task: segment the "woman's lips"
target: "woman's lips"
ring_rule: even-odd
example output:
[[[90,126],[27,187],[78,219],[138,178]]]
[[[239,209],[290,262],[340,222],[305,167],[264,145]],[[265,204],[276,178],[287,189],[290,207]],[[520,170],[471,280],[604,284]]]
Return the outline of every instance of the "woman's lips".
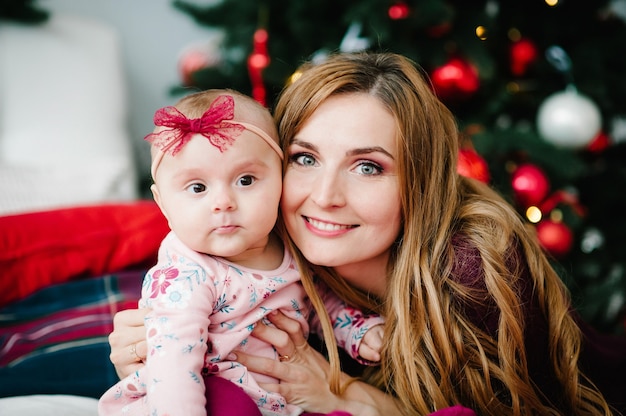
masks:
[[[335,235],[342,234],[359,226],[353,225],[349,225],[334,223],[323,221],[309,217],[304,216],[304,219],[308,229],[318,233],[323,233],[327,235]]]

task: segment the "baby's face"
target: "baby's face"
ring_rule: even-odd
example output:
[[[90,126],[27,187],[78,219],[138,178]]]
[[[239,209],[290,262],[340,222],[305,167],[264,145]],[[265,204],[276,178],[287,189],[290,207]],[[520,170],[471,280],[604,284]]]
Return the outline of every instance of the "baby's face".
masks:
[[[166,153],[157,169],[153,191],[155,198],[172,229],[183,242],[195,251],[227,258],[233,260],[250,250],[262,248],[267,244],[268,236],[276,222],[282,187],[281,161],[275,150],[254,134],[245,129],[222,153],[203,136],[196,134],[174,157]]]

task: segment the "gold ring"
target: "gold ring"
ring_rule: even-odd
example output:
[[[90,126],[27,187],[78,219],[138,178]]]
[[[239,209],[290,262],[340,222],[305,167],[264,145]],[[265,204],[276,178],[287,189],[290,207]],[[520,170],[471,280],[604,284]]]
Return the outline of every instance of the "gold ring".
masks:
[[[136,344],[132,344],[130,347],[130,355],[134,357],[135,361],[140,362],[141,360],[141,359],[138,355],[136,351]]]
[[[288,355],[283,355],[279,356],[279,361],[281,362],[285,362],[290,360],[290,356]]]

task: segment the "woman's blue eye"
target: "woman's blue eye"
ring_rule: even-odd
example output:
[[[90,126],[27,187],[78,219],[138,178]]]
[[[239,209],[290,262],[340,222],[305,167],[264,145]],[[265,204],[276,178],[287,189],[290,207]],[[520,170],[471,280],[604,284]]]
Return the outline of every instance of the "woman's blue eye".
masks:
[[[187,191],[196,194],[204,192],[206,190],[206,186],[203,184],[198,183],[194,183],[186,188]]]
[[[382,167],[374,163],[370,162],[363,162],[358,165],[357,169],[358,173],[365,175],[378,175],[378,174],[382,173]]]
[[[316,162],[315,158],[309,154],[305,154],[299,153],[301,154],[296,154],[291,157],[291,160],[296,163],[303,166],[314,166]]]

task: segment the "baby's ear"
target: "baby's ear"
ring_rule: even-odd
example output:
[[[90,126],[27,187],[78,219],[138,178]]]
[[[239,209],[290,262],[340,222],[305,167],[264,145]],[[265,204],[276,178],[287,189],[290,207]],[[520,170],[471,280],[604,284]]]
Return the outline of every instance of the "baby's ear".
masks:
[[[158,188],[156,184],[152,184],[150,188],[151,192],[152,192],[153,198],[159,207],[162,213],[169,223],[169,219],[167,213],[164,208],[161,202],[161,199],[160,194]]]

